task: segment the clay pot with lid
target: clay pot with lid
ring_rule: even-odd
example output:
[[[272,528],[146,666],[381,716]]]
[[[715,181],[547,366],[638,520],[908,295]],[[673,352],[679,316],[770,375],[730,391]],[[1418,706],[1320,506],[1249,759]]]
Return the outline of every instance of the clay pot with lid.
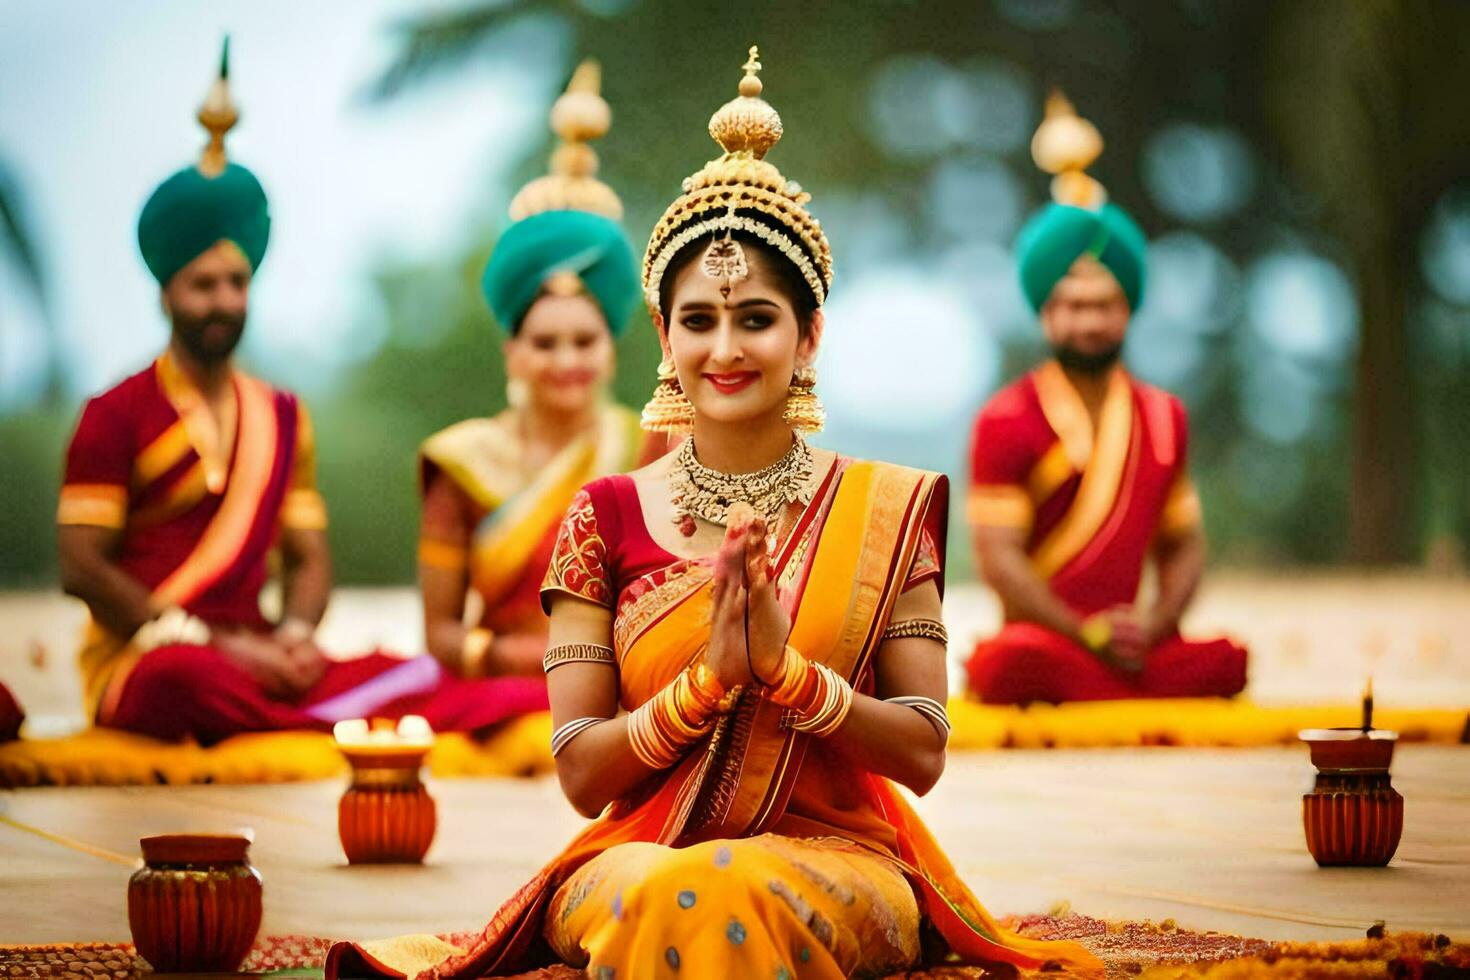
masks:
[[[140,839],[144,865],[129,879],[128,906],[130,928],[137,951],[156,972],[228,972],[237,969],[253,945],[262,918],[262,883],[259,873],[249,862],[248,849],[252,836],[245,834],[174,834]]]
[[[422,862],[433,841],[437,826],[436,803],[423,785],[420,773],[432,742],[432,734],[403,735],[402,723],[399,732],[390,737],[373,738],[338,726],[338,746],[352,768],[352,782],[338,804],[339,837],[349,864]]]
[[[1313,789],[1303,797],[1303,818],[1308,850],[1320,866],[1386,866],[1394,855],[1402,834],[1404,805],[1402,796],[1391,786],[1389,770],[1398,733],[1381,729],[1333,728],[1303,730],[1298,736],[1309,745],[1312,762],[1318,769]]]

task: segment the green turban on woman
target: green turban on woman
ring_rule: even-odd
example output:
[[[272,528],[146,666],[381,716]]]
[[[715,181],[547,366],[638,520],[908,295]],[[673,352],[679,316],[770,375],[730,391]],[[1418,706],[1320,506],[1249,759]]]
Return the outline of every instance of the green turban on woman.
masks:
[[[1065,277],[1075,261],[1083,255],[1091,255],[1109,269],[1123,289],[1131,310],[1136,312],[1143,298],[1145,282],[1146,236],[1129,215],[1115,204],[1107,203],[1097,210],[1051,202],[1035,214],[1021,231],[1016,246],[1021,284],[1027,299],[1034,310],[1040,312],[1056,284]]]
[[[178,171],[157,188],[143,207],[138,226],[138,243],[145,262],[161,286],[166,285],[178,271],[221,240],[235,242],[255,270],[263,259],[269,238],[270,220],[265,192],[256,177],[244,167],[230,163],[216,176],[210,177],[194,166]]]
[[[483,275],[482,290],[495,318],[512,335],[550,277],[559,273],[574,273],[601,309],[614,338],[622,333],[640,297],[639,273],[630,243],[618,223],[606,217],[578,210],[552,210],[531,215],[512,224],[497,243]]]

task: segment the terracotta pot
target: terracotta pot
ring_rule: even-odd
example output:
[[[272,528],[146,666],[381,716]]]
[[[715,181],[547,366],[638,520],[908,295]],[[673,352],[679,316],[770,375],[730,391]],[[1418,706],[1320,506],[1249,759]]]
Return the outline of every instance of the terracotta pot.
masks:
[[[1320,866],[1387,866],[1401,839],[1403,820],[1403,799],[1391,785],[1389,769],[1397,734],[1389,731],[1353,729],[1311,729],[1299,733],[1302,740],[1307,742],[1318,771],[1312,791],[1303,797],[1303,818],[1308,850]]]
[[[344,753],[353,766],[353,782],[339,802],[339,837],[349,863],[421,863],[434,839],[437,823],[436,804],[420,781],[419,771],[426,751],[385,753],[344,748]]]
[[[156,972],[228,972],[237,969],[253,945],[262,917],[262,882],[248,858],[249,835],[178,834],[143,838],[140,842],[145,865],[130,878],[128,893],[129,924],[137,951]]]

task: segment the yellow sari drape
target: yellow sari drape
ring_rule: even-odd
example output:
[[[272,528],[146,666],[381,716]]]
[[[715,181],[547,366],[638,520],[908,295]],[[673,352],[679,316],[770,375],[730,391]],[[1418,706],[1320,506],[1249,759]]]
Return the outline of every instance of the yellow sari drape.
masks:
[[[545,628],[537,592],[559,523],[580,486],[601,475],[626,471],[637,466],[644,442],[637,414],[619,405],[605,405],[594,429],[570,443],[528,479],[522,464],[523,448],[513,413],[458,423],[426,440],[420,451],[424,485],[433,468],[443,472],[486,514],[475,529],[466,559],[471,587],[478,593],[483,607],[482,624],[497,633]]]
[[[728,717],[674,769],[650,779],[636,794],[615,803],[501,908],[472,947],[444,960],[412,957],[397,943],[334,947],[327,964],[327,976],[356,975],[470,977],[515,972],[548,962],[553,955],[542,934],[548,906],[580,866],[623,843],[642,842],[685,848],[704,842],[752,839],[768,833],[789,838],[837,837],[892,863],[908,881],[921,913],[940,933],[950,954],[968,963],[1004,963],[1032,969],[1053,961],[1080,975],[1102,975],[1099,962],[1077,944],[1034,942],[1004,931],[969,892],[922,823],[887,780],[873,775],[803,762],[822,753],[811,738],[781,726],[782,709],[748,691]],[[777,549],[777,580],[793,613],[792,645],[846,677],[860,690],[872,691],[872,662],[894,602],[902,589],[927,516],[947,507],[944,477],[882,463],[853,461],[820,494]],[[648,699],[693,660],[707,640],[712,587],[706,562],[686,562],[649,594],[669,596],[667,608],[640,610],[633,629],[615,627],[623,703],[630,708]],[[823,798],[851,798],[860,797],[845,816],[821,808]]]

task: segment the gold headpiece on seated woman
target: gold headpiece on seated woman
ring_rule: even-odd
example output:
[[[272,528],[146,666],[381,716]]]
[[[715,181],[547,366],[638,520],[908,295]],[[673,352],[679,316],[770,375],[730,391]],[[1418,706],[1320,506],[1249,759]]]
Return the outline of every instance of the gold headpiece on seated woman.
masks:
[[[594,213],[615,220],[621,220],[623,210],[620,200],[610,187],[595,178],[599,157],[587,142],[604,136],[610,127],[611,110],[600,94],[601,71],[597,62],[588,59],[578,66],[564,93],[553,105],[550,115],[551,127],[561,141],[551,156],[549,174],[529,182],[513,198],[509,210],[512,221],[547,211],[570,210]]]
[[[739,87],[739,96],[722,106],[710,119],[709,132],[726,152],[683,182],[683,194],[671,204],[653,230],[644,259],[643,280],[645,298],[651,310],[658,310],[660,285],[669,262],[685,246],[713,232],[724,232],[706,253],[700,265],[707,275],[725,280],[725,290],[749,271],[738,243],[730,239],[731,232],[745,232],[776,249],[797,267],[819,306],[825,302],[833,274],[830,247],[818,221],[803,207],[811,198],[796,182],[787,180],[763,157],[782,137],[782,123],[777,111],[760,97],[763,86],[757,75],[761,68],[756,47],[752,46]]]

